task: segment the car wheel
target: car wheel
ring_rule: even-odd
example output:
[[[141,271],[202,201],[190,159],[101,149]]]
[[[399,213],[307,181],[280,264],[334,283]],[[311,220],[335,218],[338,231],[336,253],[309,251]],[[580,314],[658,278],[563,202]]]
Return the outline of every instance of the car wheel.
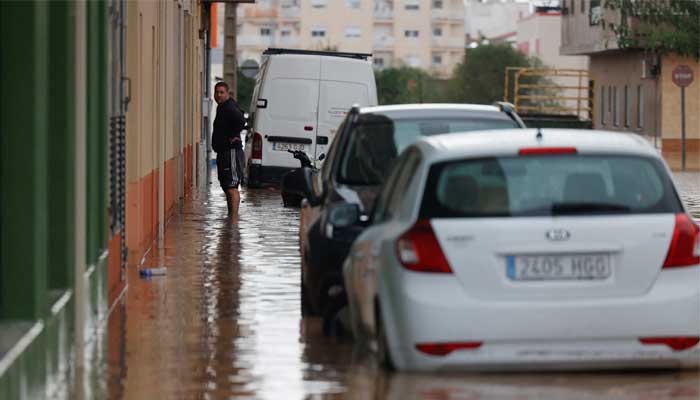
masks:
[[[301,307],[301,311],[302,317],[311,316],[315,315],[312,308],[306,293],[307,290],[304,283],[303,284],[303,278],[300,287]]]
[[[375,338],[377,345],[377,358],[380,365],[386,369],[391,371],[395,370],[395,366],[392,360],[387,340],[385,327],[379,306],[377,306],[375,311],[376,325],[376,338]]]

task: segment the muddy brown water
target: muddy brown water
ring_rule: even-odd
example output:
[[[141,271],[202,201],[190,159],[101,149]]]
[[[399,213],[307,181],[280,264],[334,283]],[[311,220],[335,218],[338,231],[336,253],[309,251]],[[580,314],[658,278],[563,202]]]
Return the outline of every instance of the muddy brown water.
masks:
[[[105,331],[89,348],[90,359],[81,386],[74,389],[73,398],[146,399],[412,399],[441,400],[504,399],[508,400],[551,399],[621,399],[625,400],[700,399],[700,376],[697,371],[678,372],[670,371],[597,373],[425,374],[386,373],[377,366],[372,356],[355,349],[348,339],[322,337],[319,319],[300,317],[299,288],[298,210],[283,208],[277,190],[252,190],[242,192],[241,218],[235,223],[227,219],[224,198],[217,185],[211,185],[208,193],[197,194],[183,206],[182,213],[170,221],[162,247],[149,254],[146,266],[166,265],[168,275],[147,280],[139,279],[134,266],[129,266],[129,291],[111,314]],[[694,215],[700,219],[700,181],[698,174],[677,174],[676,178]]]

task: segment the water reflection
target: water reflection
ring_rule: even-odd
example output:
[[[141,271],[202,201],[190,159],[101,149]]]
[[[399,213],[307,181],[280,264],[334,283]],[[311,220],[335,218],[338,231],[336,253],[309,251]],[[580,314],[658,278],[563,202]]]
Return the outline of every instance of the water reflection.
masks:
[[[215,399],[238,398],[273,399],[424,399],[428,400],[469,399],[635,399],[700,399],[700,377],[696,371],[679,373],[667,372],[576,374],[388,374],[381,370],[372,357],[357,350],[347,340],[322,337],[320,320],[314,318],[300,319],[299,286],[298,210],[282,208],[279,192],[267,190],[243,191],[239,221],[227,220],[224,196],[214,184],[209,193],[198,195],[184,206],[183,213],[168,224],[163,248],[152,250],[145,266],[166,265],[168,275],[147,280],[139,279],[134,267],[129,267],[129,288],[126,298],[110,315],[107,363],[93,380],[92,393],[108,393],[93,398],[130,399]],[[684,195],[698,217],[700,192],[696,175],[680,175],[679,185],[692,191]]]

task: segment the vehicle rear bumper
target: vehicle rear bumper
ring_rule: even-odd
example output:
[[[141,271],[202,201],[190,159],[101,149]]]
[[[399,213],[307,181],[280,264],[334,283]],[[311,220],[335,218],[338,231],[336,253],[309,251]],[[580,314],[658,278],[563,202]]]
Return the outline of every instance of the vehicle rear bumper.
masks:
[[[267,166],[259,164],[249,164],[248,171],[247,181],[250,186],[278,186],[281,184],[282,176],[296,168],[285,167]]]
[[[665,345],[642,345],[638,339],[644,337],[700,337],[700,269],[692,267],[663,271],[650,291],[640,296],[616,298],[486,301],[469,297],[454,276],[414,273],[402,270],[389,281],[397,283],[380,288],[380,299],[390,346],[397,366],[407,369],[428,370],[446,368],[494,367],[508,369],[513,366],[536,365],[573,368],[623,367],[628,366],[651,367],[697,367],[700,359],[700,344],[683,351],[674,351]],[[478,349],[456,351],[446,356],[431,356],[418,351],[414,346],[419,343],[475,342],[484,342]]]

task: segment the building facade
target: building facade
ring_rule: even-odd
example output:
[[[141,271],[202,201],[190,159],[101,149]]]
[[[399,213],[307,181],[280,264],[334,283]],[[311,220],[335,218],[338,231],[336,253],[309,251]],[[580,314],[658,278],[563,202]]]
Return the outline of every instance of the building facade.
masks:
[[[590,57],[590,75],[595,85],[595,113],[594,128],[599,129],[634,132],[648,138],[660,148],[672,168],[680,168],[681,152],[681,124],[680,88],[672,82],[673,70],[680,65],[686,65],[694,71],[695,82],[686,89],[686,156],[688,169],[700,169],[700,99],[700,64],[697,60],[669,55],[659,55],[633,49],[620,49],[614,32],[603,24],[603,19],[612,20],[619,19],[615,12],[603,8],[600,0],[563,0],[561,53],[565,55],[586,55]]]
[[[94,354],[104,345],[98,339],[112,308],[126,290],[127,257],[134,269],[179,201],[196,184],[195,150],[204,131],[202,115],[204,44],[199,31],[206,30],[203,4],[195,0],[157,1],[94,0],[85,2],[29,0],[21,2],[0,2],[0,66],[1,74],[0,95],[0,182],[3,188],[0,202],[0,399],[107,398],[103,393],[83,393]]]
[[[508,43],[514,43],[517,30],[517,22],[531,13],[531,4],[512,0],[465,0],[465,32],[467,36],[467,42],[469,43],[486,41],[491,44]]]
[[[263,51],[270,47],[372,53],[376,68],[407,66],[420,68],[448,77],[454,66],[462,60],[465,44],[464,17],[464,4],[461,0],[263,0],[253,5],[240,5],[237,45],[239,64],[248,59],[259,61]]]

